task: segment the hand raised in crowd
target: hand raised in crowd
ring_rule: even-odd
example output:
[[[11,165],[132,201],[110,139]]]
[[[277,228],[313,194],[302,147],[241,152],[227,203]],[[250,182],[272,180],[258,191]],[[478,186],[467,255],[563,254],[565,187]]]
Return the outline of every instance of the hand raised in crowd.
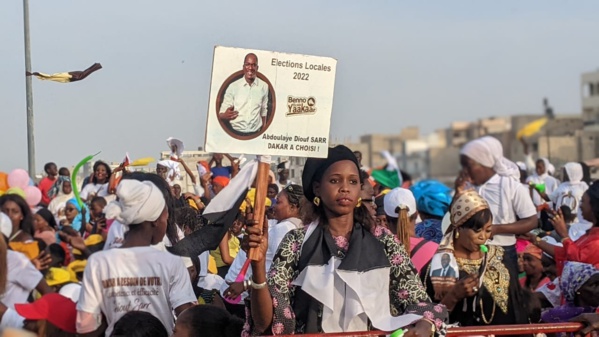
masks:
[[[233,107],[229,107],[224,113],[219,113],[219,118],[223,120],[233,120],[237,118],[239,113],[236,110],[235,112]]]
[[[556,211],[551,212],[553,216],[553,217],[549,218],[549,221],[553,226],[558,234],[563,238],[567,237],[568,236],[568,232],[566,223],[562,212],[560,208]]]
[[[239,295],[245,291],[244,289],[243,282],[228,282],[226,283],[230,286],[224,291],[224,296],[226,299],[233,300],[240,296]]]
[[[42,251],[37,257],[32,260],[31,261],[37,270],[41,271],[42,270],[48,269],[49,266],[52,261],[52,256],[45,251]]]
[[[575,336],[578,337],[587,336],[585,335],[591,334],[591,336],[599,336],[599,314],[595,313],[585,313],[573,318],[569,321],[576,322],[582,322],[585,326],[581,330],[575,333]]]
[[[461,300],[465,298],[471,297],[477,294],[478,290],[479,279],[478,275],[473,274],[461,279],[456,282],[453,288],[453,293],[457,300]]]
[[[58,234],[62,241],[66,242],[74,248],[83,251],[87,249],[83,238],[71,227],[64,227]]]
[[[212,174],[213,173],[209,172],[200,177],[201,182],[202,186],[207,186],[210,181]]]
[[[259,260],[256,262],[264,262],[268,246],[268,219],[264,216],[263,224],[263,228],[259,228],[254,225],[258,222],[254,218],[253,214],[253,210],[247,201],[248,206],[246,208],[246,230],[245,228],[246,234],[243,238],[241,244],[243,250],[249,253],[249,248],[254,248],[258,249],[259,253]]]
[[[462,193],[468,189],[468,186],[471,182],[470,178],[465,170],[462,170],[458,176],[455,181],[455,187],[456,195],[458,195]]]

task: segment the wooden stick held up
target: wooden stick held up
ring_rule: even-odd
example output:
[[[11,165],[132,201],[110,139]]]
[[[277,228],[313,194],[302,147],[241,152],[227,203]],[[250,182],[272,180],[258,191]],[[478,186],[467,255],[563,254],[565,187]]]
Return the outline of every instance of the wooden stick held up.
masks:
[[[256,192],[254,202],[254,220],[257,224],[253,225],[261,229],[264,227],[264,223],[267,191],[268,187],[268,173],[270,170],[270,156],[261,156],[256,179]],[[249,249],[249,258],[254,261],[259,260],[260,256],[259,257],[260,252],[254,248]]]

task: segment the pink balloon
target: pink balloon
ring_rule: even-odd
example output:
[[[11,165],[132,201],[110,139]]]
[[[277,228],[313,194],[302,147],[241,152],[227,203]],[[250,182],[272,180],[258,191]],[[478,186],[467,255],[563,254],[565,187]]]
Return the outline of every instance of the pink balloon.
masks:
[[[30,178],[29,179],[29,175],[26,170],[20,169],[14,169],[8,176],[8,183],[10,187],[18,187],[24,190],[29,184]]]
[[[27,186],[24,188],[25,196],[25,201],[26,199],[28,205],[30,206],[34,206],[38,205],[42,198],[42,194],[38,187],[32,186]]]

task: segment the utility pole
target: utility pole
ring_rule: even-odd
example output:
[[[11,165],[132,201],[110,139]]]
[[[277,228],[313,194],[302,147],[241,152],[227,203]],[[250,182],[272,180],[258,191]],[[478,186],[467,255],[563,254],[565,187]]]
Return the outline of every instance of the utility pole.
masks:
[[[36,173],[35,167],[35,152],[34,129],[33,103],[32,84],[32,76],[26,76],[26,96],[27,118],[27,134],[28,156],[28,172],[31,177],[35,177]],[[25,67],[26,72],[30,73],[31,71],[30,38],[29,25],[29,5],[28,0],[23,0],[24,33]]]

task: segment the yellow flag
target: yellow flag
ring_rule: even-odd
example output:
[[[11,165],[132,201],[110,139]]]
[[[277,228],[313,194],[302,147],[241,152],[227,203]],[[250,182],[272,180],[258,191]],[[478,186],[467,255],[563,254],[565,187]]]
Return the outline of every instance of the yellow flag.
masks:
[[[534,135],[538,133],[545,125],[548,121],[548,118],[544,117],[539,119],[538,119],[531,122],[527,124],[522,128],[519,130],[516,136],[517,139],[521,139],[524,137],[529,137]]]

